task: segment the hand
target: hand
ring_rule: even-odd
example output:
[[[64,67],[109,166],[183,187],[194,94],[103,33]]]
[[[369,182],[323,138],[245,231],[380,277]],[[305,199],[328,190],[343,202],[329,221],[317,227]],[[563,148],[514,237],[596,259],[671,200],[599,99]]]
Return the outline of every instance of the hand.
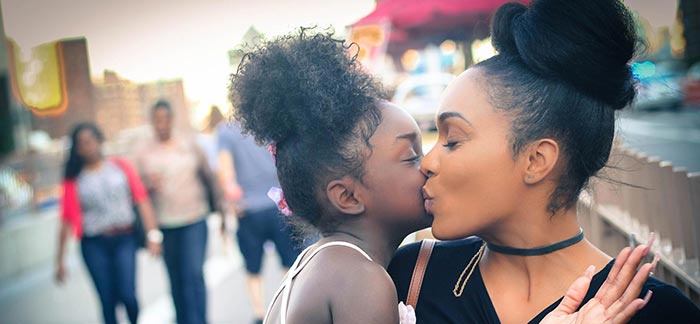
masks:
[[[589,267],[583,276],[578,278],[569,288],[565,296],[559,306],[545,317],[541,323],[546,324],[579,323],[593,323],[616,324],[627,323],[639,310],[645,306],[651,297],[651,291],[649,291],[644,299],[637,298],[646,280],[654,269],[658,261],[655,257],[654,262],[644,264],[637,272],[636,270],[642,259],[648,253],[653,241],[653,235],[647,245],[640,245],[633,249],[628,247],[622,250],[616,258],[615,263],[606,280],[594,297],[590,300],[577,312],[576,311],[584,298],[593,276],[594,266]]]
[[[56,267],[54,277],[55,282],[60,285],[64,283],[66,279],[67,275],[67,272],[63,263],[61,262],[60,262],[56,264]]]
[[[234,201],[234,202],[239,200],[242,199],[243,195],[243,191],[241,187],[237,184],[233,183],[230,184],[225,186],[224,191],[225,196],[228,201]]]
[[[242,200],[238,202],[229,202],[226,206],[225,212],[229,215],[234,215],[239,219],[244,217],[245,213]]]
[[[160,255],[162,251],[162,246],[160,243],[152,242],[147,240],[146,246],[147,245],[148,252],[154,257],[156,257]]]

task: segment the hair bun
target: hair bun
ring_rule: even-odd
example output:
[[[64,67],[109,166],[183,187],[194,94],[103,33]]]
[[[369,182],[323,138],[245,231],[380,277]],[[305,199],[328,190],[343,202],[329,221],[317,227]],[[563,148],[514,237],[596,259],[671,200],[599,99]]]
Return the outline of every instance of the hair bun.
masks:
[[[316,143],[332,145],[342,139],[354,126],[356,121],[367,111],[374,108],[376,99],[382,97],[380,87],[370,75],[361,72],[359,65],[349,54],[342,41],[333,38],[332,32],[319,32],[303,28],[298,31],[264,43],[245,56],[236,74],[232,75],[229,96],[234,108],[233,117],[238,120],[245,131],[253,134],[260,143],[280,143],[292,137]]]
[[[518,24],[518,20],[528,9],[528,7],[520,3],[510,2],[512,3],[507,3],[498,8],[494,16],[491,28],[492,42],[493,47],[500,53],[518,55],[517,47],[513,33],[513,26]]]
[[[495,14],[492,27],[493,44],[500,54],[516,57],[522,60],[531,71],[544,78],[552,78],[566,82],[592,97],[602,101],[614,109],[622,109],[633,100],[635,95],[634,81],[628,64],[635,52],[636,37],[632,15],[619,0],[590,0],[582,1],[560,0],[533,0],[529,8],[521,4],[509,3],[502,6]]]

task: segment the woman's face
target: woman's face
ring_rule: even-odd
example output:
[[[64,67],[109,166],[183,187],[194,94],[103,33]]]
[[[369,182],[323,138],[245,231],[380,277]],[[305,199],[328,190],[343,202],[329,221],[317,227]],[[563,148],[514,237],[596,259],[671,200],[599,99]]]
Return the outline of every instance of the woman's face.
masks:
[[[87,163],[91,163],[97,161],[101,158],[101,144],[99,140],[95,135],[90,129],[83,129],[78,133],[76,138],[77,140],[77,149],[76,151],[81,158]]]
[[[152,122],[157,136],[159,140],[163,141],[167,141],[171,137],[172,127],[172,119],[171,112],[166,109],[162,108],[158,108],[153,111]]]
[[[402,109],[389,103],[383,103],[381,107],[382,121],[370,139],[371,153],[366,165],[367,171],[363,180],[369,192],[366,210],[372,210],[373,215],[379,215],[383,221],[398,233],[405,235],[416,230],[429,226],[431,220],[424,208],[421,189],[425,182],[425,177],[420,170],[420,162],[423,156],[421,132],[413,118]]]
[[[458,239],[487,232],[515,210],[519,202],[518,198],[521,194],[522,178],[518,176],[519,162],[513,159],[513,155],[508,137],[510,126],[510,118],[493,107],[488,100],[482,71],[476,67],[464,72],[447,88],[437,114],[438,142],[422,161],[421,168],[428,178],[424,187],[425,205],[428,212],[434,214],[433,231],[435,237],[441,239]]]

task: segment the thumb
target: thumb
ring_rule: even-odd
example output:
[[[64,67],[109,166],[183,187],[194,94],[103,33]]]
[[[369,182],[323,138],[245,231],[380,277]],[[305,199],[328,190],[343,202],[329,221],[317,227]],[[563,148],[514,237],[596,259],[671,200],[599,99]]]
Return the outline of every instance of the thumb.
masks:
[[[583,275],[578,278],[571,284],[558,307],[551,313],[557,315],[567,315],[572,314],[577,311],[578,308],[584,299],[589,287],[596,267],[591,264],[586,270]]]

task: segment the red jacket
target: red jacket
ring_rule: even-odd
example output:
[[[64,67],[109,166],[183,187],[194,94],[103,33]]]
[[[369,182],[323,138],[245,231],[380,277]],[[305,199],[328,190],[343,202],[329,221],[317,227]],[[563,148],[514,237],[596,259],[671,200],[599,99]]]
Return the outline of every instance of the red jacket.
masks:
[[[81,239],[82,235],[82,215],[79,198],[77,183],[75,179],[65,179],[62,184],[63,194],[61,202],[61,215],[62,221],[71,225],[75,236]],[[134,204],[140,203],[148,198],[147,192],[137,173],[131,164],[126,159],[118,158],[110,158],[109,160],[118,166],[126,175]]]

